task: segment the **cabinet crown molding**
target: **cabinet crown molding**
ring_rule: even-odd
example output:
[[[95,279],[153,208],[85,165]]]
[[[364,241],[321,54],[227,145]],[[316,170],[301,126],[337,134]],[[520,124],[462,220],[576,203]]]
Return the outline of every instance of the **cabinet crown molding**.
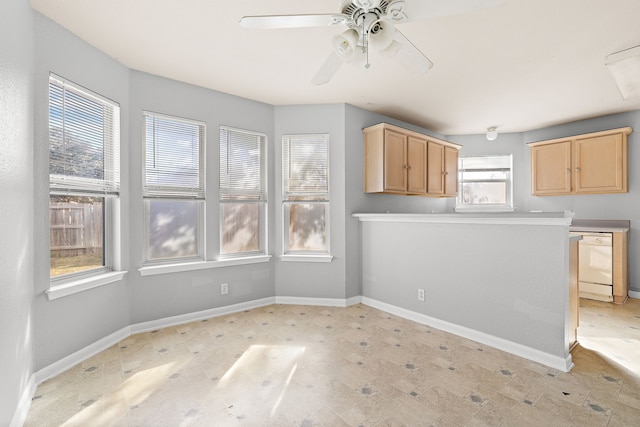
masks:
[[[460,150],[462,147],[462,145],[454,143],[425,134],[398,126],[394,125],[384,122],[363,128],[362,131],[365,134],[378,131],[384,129],[391,130],[405,134],[405,135],[427,140],[429,141],[436,142],[442,145],[451,147]]]
[[[561,142],[573,140],[603,136],[614,134],[622,134],[627,136],[633,132],[632,127],[623,127],[614,129],[600,131],[596,132],[564,137],[547,140],[536,141],[527,143],[531,147],[539,145],[543,145],[557,142]]]

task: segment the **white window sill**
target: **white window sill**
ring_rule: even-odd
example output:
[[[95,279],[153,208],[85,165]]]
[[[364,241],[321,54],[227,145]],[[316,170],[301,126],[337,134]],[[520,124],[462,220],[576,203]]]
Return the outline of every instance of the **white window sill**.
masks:
[[[48,299],[53,300],[87,290],[122,280],[127,271],[115,271],[113,272],[109,272],[95,276],[93,276],[76,280],[66,283],[52,286],[46,292]]]
[[[287,262],[302,262],[325,263],[331,263],[334,257],[330,255],[315,254],[313,255],[302,255],[284,254],[280,256],[280,260]]]
[[[142,267],[138,269],[141,276],[148,276],[162,274],[200,270],[207,269],[260,263],[269,262],[271,258],[271,255],[260,255],[256,256],[224,259],[213,261],[200,261],[183,263],[155,265]]]

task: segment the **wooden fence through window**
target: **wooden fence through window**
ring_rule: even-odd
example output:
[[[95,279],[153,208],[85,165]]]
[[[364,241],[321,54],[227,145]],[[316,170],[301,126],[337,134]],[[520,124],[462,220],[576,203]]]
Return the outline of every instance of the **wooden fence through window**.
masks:
[[[73,203],[63,202],[61,203],[50,203],[50,241],[51,257],[66,257],[84,254],[94,254],[102,252],[103,232],[103,202],[85,203]]]

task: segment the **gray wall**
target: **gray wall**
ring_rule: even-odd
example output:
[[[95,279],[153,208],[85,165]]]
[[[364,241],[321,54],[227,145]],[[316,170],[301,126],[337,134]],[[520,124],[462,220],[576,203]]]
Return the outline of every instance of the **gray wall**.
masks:
[[[334,258],[331,263],[287,262],[276,259],[275,272],[275,295],[286,297],[345,299],[345,271],[347,260],[345,249],[345,223],[344,219],[345,203],[345,126],[344,105],[311,105],[309,106],[289,106],[275,107],[275,162],[272,176],[275,182],[275,193],[273,199],[275,203],[274,221],[276,228],[276,243],[274,255],[282,254],[283,249],[282,242],[283,231],[282,214],[282,181],[280,172],[282,165],[282,136],[286,134],[313,133],[329,134],[329,179],[330,201],[330,250]]]
[[[568,234],[565,226],[463,224],[367,222],[363,224],[363,269],[366,275],[363,279],[363,296],[497,337],[563,358],[567,356],[568,346],[565,342],[565,313],[568,302]],[[418,288],[425,289],[425,302],[417,301]]]
[[[441,138],[440,134],[385,116],[347,105],[335,105],[303,105],[275,107],[275,168],[273,173],[276,187],[275,198],[276,254],[282,254],[282,193],[280,173],[281,165],[281,139],[283,134],[308,133],[330,133],[331,253],[335,257],[330,264],[318,263],[284,262],[276,259],[275,274],[275,295],[285,297],[328,298],[344,299],[362,295],[361,241],[359,221],[351,217],[355,212],[445,212],[446,199],[364,194],[362,190],[364,150],[362,132],[363,128],[382,122],[390,123]]]
[[[555,211],[573,210],[577,219],[611,219],[631,221],[631,229],[629,237],[629,270],[630,289],[640,293],[640,263],[635,262],[640,255],[640,239],[636,237],[640,229],[640,174],[637,169],[640,164],[640,111],[636,111],[595,118],[528,132],[500,135],[494,142],[487,141],[484,135],[451,136],[446,139],[463,145],[461,156],[489,154],[513,154],[514,203],[518,211],[528,211],[532,210]],[[629,126],[635,131],[629,136],[628,153],[629,173],[628,193],[597,195],[551,196],[541,197],[531,195],[530,178],[530,149],[527,143],[617,128]],[[455,206],[455,200],[449,200],[449,207]]]
[[[28,384],[33,371],[33,338],[31,302],[33,291],[33,219],[33,190],[33,80],[33,15],[28,3],[23,0],[5,0],[0,3],[0,92],[0,192],[0,291],[0,406],[0,425],[9,427],[22,397],[28,399]]]
[[[48,89],[48,75],[52,72],[102,95],[120,104],[121,114],[121,188],[120,209],[122,213],[121,232],[122,266],[125,270],[130,268],[129,255],[129,231],[130,223],[127,214],[129,210],[129,158],[127,154],[129,121],[129,70],[87,44],[40,14],[34,12],[35,20],[35,156],[34,178],[35,182],[35,245],[34,258],[35,292],[33,304],[34,339],[36,368],[40,369],[130,324],[127,277],[122,281],[86,291],[50,302],[44,292],[49,288],[49,216]]]
[[[144,242],[143,229],[144,220],[142,192],[143,110],[201,121],[206,124],[206,186],[205,243],[208,260],[218,257],[220,235],[218,202],[219,196],[219,126],[223,125],[267,134],[267,150],[268,170],[273,171],[274,149],[279,140],[273,138],[273,106],[135,71],[130,72],[130,129],[127,140],[127,151],[130,162],[130,209],[126,213],[131,224],[128,284],[130,290],[131,318],[132,324],[274,296],[273,262],[150,276],[140,276],[138,269],[143,263]],[[270,252],[273,252],[275,235],[272,223],[269,233]],[[273,198],[274,190],[274,180],[271,172],[268,182],[268,192]],[[220,295],[220,283],[229,283],[229,295]],[[268,208],[268,218],[273,218],[273,201]]]
[[[346,200],[344,213],[345,227],[346,252],[348,261],[346,268],[346,298],[362,295],[362,273],[361,256],[363,248],[360,233],[360,222],[352,217],[352,213],[377,212],[427,213],[432,212],[443,213],[447,207],[446,199],[415,196],[387,195],[377,194],[364,194],[363,189],[364,163],[364,147],[362,129],[383,122],[399,126],[439,138],[443,138],[441,134],[382,115],[363,110],[347,104],[345,114],[345,179],[344,183]]]
[[[143,256],[142,144],[143,138],[142,111],[146,110],[204,121],[207,126],[207,200],[212,202],[206,213],[206,246],[209,259],[215,259],[219,240],[218,219],[218,152],[219,124],[266,133],[268,137],[268,154],[269,168],[273,168],[273,106],[212,91],[127,69],[36,12],[35,129],[35,279],[34,316],[36,369],[41,369],[128,325],[262,298],[274,295],[273,262],[143,277],[138,272]],[[119,103],[121,108],[121,180],[120,214],[121,268],[129,272],[122,281],[51,301],[44,294],[49,285],[48,236],[48,77],[50,71]],[[220,296],[220,285],[223,281],[229,284],[229,295]],[[268,207],[269,217],[273,217],[273,203]],[[268,192],[273,193],[273,183],[270,179]],[[273,239],[272,228],[268,235]]]

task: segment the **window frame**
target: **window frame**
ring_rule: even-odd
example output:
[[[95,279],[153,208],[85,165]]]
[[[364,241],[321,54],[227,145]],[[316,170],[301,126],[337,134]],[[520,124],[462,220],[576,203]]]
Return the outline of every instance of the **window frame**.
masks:
[[[103,198],[102,243],[102,266],[52,277],[50,268],[49,288],[46,292],[50,300],[120,280],[127,271],[116,271],[120,258],[120,251],[118,235],[119,231],[120,163],[120,104],[76,83],[53,73],[49,73],[48,82],[48,107],[47,124],[49,159],[49,205],[53,196],[94,197]],[[56,173],[51,173],[52,162],[57,162],[51,158],[52,108],[52,86],[56,86],[62,90],[60,105],[62,109],[60,119],[63,135],[66,127],[66,92],[69,91],[85,100],[99,104],[109,109],[109,121],[102,120],[101,125],[111,137],[105,138],[105,132],[99,149],[106,154],[102,161],[102,178],[88,178]],[[59,167],[67,163],[62,159]],[[51,256],[51,244],[49,244],[49,256]],[[47,211],[50,216],[50,207]]]
[[[282,172],[281,176],[282,182],[282,253],[279,258],[284,261],[329,262],[334,258],[331,254],[331,241],[330,234],[331,230],[330,163],[330,133],[311,133],[309,134],[286,134],[282,136]],[[326,184],[326,191],[294,191],[290,188],[288,175],[290,158],[290,145],[293,138],[315,139],[322,140],[326,147],[326,162],[325,166]],[[325,206],[324,229],[326,250],[292,250],[289,246],[290,234],[291,206],[297,204],[317,204]]]
[[[513,154],[492,154],[490,155],[476,155],[460,157],[458,165],[458,192],[455,209],[456,212],[512,212],[516,210],[513,204],[513,191],[514,185],[513,181],[514,177],[513,170]],[[506,203],[481,204],[465,204],[461,202],[464,195],[463,187],[465,183],[470,183],[472,182],[479,183],[506,182],[505,191],[505,195]],[[495,158],[508,159],[508,168],[499,166],[482,168],[464,169],[464,159],[479,159],[481,158]],[[464,172],[484,171],[491,171],[506,172],[509,178],[503,179],[464,179]]]
[[[143,119],[142,144],[143,142],[142,159],[143,214],[143,267],[180,264],[187,264],[206,260],[206,223],[205,219],[206,213],[206,122],[160,113],[144,110],[142,115]],[[147,185],[147,121],[150,117],[198,127],[198,187],[188,187],[153,185]],[[177,202],[192,202],[196,204],[196,230],[195,237],[196,255],[150,258],[149,254],[151,239],[151,205],[154,201]]]
[[[219,234],[218,257],[219,261],[258,257],[268,255],[268,208],[269,204],[268,185],[268,137],[266,133],[236,128],[220,124],[219,131],[219,148],[220,152],[219,167],[220,178],[219,183]],[[224,188],[222,175],[227,168],[223,168],[223,145],[222,136],[223,132],[230,132],[258,138],[260,145],[260,190],[236,189]],[[260,205],[259,212],[258,250],[254,251],[223,253],[224,235],[224,207],[228,204],[256,204]]]

